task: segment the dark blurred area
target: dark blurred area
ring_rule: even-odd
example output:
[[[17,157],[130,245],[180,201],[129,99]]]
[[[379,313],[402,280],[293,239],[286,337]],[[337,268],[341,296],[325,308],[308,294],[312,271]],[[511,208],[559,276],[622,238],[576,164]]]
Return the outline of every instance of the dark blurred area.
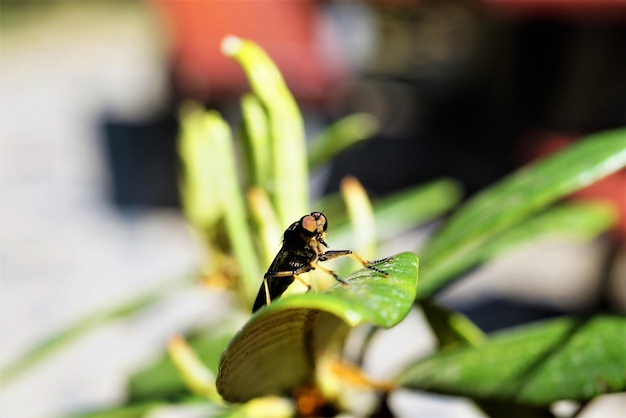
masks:
[[[470,196],[540,153],[554,141],[625,125],[626,117],[626,3],[608,1],[566,2],[513,1],[438,0],[430,1],[358,2],[180,2],[154,1],[149,3],[157,9],[171,38],[171,102],[164,113],[135,126],[110,119],[103,122],[114,182],[114,199],[117,205],[176,205],[174,142],[176,113],[180,102],[191,97],[228,114],[247,87],[242,71],[220,54],[220,41],[228,34],[251,38],[263,46],[278,65],[305,113],[327,122],[356,111],[369,111],[381,120],[380,135],[344,153],[332,163],[324,191],[336,191],[341,178],[349,174],[356,175],[373,194],[383,194],[446,175],[461,180]]]
[[[626,28],[621,21],[588,19],[583,16],[567,19],[557,14],[505,16],[474,1],[433,1],[418,3],[406,10],[379,10],[377,17],[406,33],[394,34],[391,30],[383,38],[383,45],[393,44],[396,38],[404,36],[413,41],[395,55],[381,53],[376,59],[381,65],[375,66],[360,79],[364,85],[376,90],[389,113],[385,121],[397,124],[394,130],[388,129],[372,142],[339,158],[334,165],[329,187],[333,188],[344,174],[355,173],[371,189],[383,192],[446,175],[461,179],[470,194],[483,188],[521,164],[538,147],[553,136],[579,135],[624,125],[626,112]],[[396,101],[400,89],[405,103]]]

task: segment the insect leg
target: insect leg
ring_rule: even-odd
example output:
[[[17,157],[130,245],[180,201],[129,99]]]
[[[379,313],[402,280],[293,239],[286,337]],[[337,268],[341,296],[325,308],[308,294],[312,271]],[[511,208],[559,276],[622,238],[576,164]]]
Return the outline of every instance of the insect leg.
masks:
[[[307,281],[297,274],[294,274],[293,277],[299,281],[301,283],[307,287],[307,292],[310,292],[312,288],[312,283]]]
[[[264,277],[263,282],[264,282],[264,286],[266,298],[266,303],[268,306],[271,302],[271,299],[268,282],[267,277]]]
[[[301,283],[307,287],[308,291],[310,291],[312,287],[311,283],[309,283],[300,276],[300,274],[310,271],[313,267],[309,265],[304,265],[294,270],[276,271],[273,272],[271,271],[266,272],[264,276],[264,281],[266,289],[266,294],[267,304],[271,303],[271,298],[268,283],[268,279],[272,278],[285,277],[293,276],[295,280],[296,279]]]
[[[349,283],[340,277],[333,271],[313,262],[311,262],[311,266],[316,269],[318,269],[326,273],[331,275],[338,281],[345,285],[349,285]]]
[[[304,265],[294,270],[274,271],[269,271],[264,275],[264,279],[275,277],[284,277],[293,276],[295,277],[303,273],[310,271],[313,267],[309,265]],[[301,280],[303,279],[298,279]]]
[[[345,256],[351,257],[362,265],[367,268],[375,271],[382,274],[387,277],[389,274],[373,266],[379,264],[383,262],[391,261],[393,258],[385,258],[377,260],[369,261],[364,259],[357,254],[350,250],[330,250],[327,251],[319,257],[319,261],[327,261],[338,257]]]

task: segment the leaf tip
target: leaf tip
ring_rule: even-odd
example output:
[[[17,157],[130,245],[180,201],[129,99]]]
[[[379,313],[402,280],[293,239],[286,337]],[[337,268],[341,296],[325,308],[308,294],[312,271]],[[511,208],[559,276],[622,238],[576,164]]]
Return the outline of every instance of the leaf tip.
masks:
[[[221,46],[221,50],[224,55],[229,56],[233,56],[237,54],[241,48],[242,42],[241,38],[233,35],[227,35],[222,41]]]

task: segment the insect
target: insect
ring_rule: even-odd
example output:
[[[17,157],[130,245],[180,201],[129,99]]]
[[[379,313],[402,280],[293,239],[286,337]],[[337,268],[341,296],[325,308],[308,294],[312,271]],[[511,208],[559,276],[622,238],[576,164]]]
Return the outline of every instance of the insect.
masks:
[[[348,256],[356,260],[365,267],[388,276],[387,272],[377,269],[374,265],[390,260],[389,258],[372,261],[365,260],[350,250],[326,250],[328,246],[324,239],[328,225],[326,217],[321,212],[313,212],[290,225],[284,233],[282,246],[264,276],[262,285],[257,295],[253,308],[253,313],[276,298],[283,294],[286,290],[296,279],[305,285],[310,292],[312,284],[299,275],[317,269],[331,275],[344,286],[349,284],[331,270],[317,264],[326,261],[342,256]]]

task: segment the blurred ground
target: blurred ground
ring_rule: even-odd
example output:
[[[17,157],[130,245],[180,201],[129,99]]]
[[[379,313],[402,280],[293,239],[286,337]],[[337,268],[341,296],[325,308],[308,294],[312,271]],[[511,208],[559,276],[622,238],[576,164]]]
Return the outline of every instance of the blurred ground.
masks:
[[[5,28],[2,34],[1,71],[0,156],[2,255],[2,279],[0,295],[1,364],[5,364],[29,347],[87,314],[168,280],[173,280],[193,270],[199,257],[199,249],[189,234],[179,212],[165,209],[122,213],[109,206],[108,184],[98,127],[103,114],[111,114],[138,119],[150,114],[162,103],[166,93],[163,48],[150,16],[137,6],[108,8],[100,6],[98,10],[72,7],[58,8],[26,25]],[[159,353],[168,334],[178,327],[181,319],[190,320],[190,312],[207,311],[207,299],[195,295],[188,301],[160,309],[171,314],[114,326],[91,336],[4,389],[0,401],[0,415],[7,417],[51,416],[63,411],[113,402],[122,395],[124,376],[148,352]]]

